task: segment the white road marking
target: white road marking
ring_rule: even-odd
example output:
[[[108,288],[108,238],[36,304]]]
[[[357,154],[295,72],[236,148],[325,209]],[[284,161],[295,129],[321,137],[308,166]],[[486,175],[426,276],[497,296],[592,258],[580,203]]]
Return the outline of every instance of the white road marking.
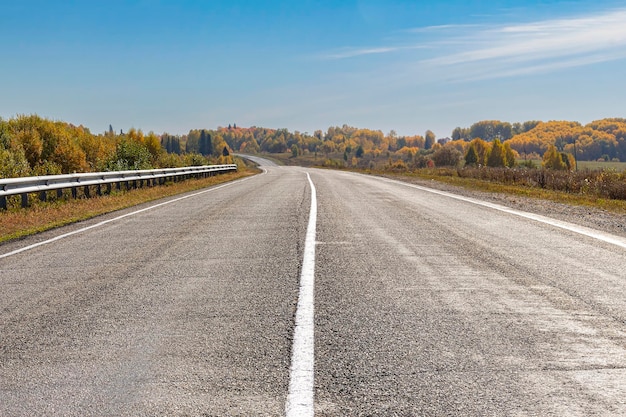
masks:
[[[617,236],[567,222],[554,219],[540,215],[514,209],[497,204],[458,195],[451,193],[400,181],[383,178],[377,178],[383,181],[398,184],[431,193],[478,205],[539,222],[602,241],[626,249],[626,239]]]
[[[316,190],[308,172],[307,176],[311,189],[311,204],[308,224],[305,241],[303,261],[300,280],[300,286],[295,323],[291,362],[289,391],[286,403],[286,417],[305,417],[314,415],[314,281],[317,207]]]
[[[170,204],[189,198],[210,192],[254,178],[255,177],[249,177],[231,182],[199,192],[181,197],[161,203],[142,209],[94,224],[77,230],[60,235],[53,238],[20,248],[4,254],[0,254],[0,259],[12,256],[35,248],[44,245],[81,233],[107,224],[118,220]]]

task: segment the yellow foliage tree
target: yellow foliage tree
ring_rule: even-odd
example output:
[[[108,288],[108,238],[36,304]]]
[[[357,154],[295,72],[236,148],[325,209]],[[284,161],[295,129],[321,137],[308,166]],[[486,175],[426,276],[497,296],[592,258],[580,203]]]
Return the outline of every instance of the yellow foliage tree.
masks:
[[[566,170],[567,166],[557,149],[554,145],[549,145],[547,151],[544,153],[543,158],[542,166],[547,169],[560,170]]]

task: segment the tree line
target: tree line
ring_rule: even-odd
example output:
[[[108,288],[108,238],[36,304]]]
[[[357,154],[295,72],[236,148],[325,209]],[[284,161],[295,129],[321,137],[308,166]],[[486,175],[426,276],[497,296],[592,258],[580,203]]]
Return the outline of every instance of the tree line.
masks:
[[[329,127],[325,132],[318,130],[312,134],[280,129],[230,127],[217,129],[214,134],[221,138],[233,149],[243,152],[261,152],[278,153],[291,152],[293,156],[313,153],[328,158],[343,159],[345,164],[363,167],[384,158],[401,168],[402,164],[415,167],[455,165],[462,161],[470,165],[512,167],[524,160],[545,160],[543,165],[557,169],[573,169],[576,160],[626,161],[626,118],[607,118],[584,125],[577,122],[563,121],[531,121],[512,123],[495,120],[480,121],[466,128],[458,127],[454,129],[450,138],[437,139],[432,131],[427,130],[424,135],[400,136],[393,130],[386,134],[379,130],[362,129],[346,125]]]
[[[513,167],[523,161],[543,160],[544,166],[556,169],[571,169],[577,160],[603,160],[626,161],[626,118],[609,118],[595,121],[585,125],[576,122],[562,121],[510,123],[495,120],[478,122],[466,128],[456,127],[449,138],[437,138],[432,131],[409,136],[399,135],[393,130],[386,134],[379,130],[364,129],[346,125],[329,127],[326,131],[318,130],[312,133],[260,127],[241,127],[234,124],[214,129],[192,129],[185,135],[157,134],[132,128],[126,132],[116,133],[112,127],[100,134],[93,134],[87,128],[60,121],[49,120],[36,115],[20,115],[7,120],[0,118],[0,176],[7,177],[115,170],[160,168],[230,162],[232,150],[243,153],[290,153],[294,157],[310,155],[325,159],[324,163],[367,168],[383,162],[393,169],[418,168],[434,166],[456,166],[462,164],[473,166]]]
[[[140,130],[132,128],[125,132],[114,132],[112,127],[100,134],[92,134],[87,128],[60,121],[54,121],[35,115],[20,115],[7,120],[0,118],[0,178],[62,174],[81,172],[110,171],[192,166],[232,162],[229,149],[225,142],[213,139],[208,130],[194,130],[184,137],[166,134],[158,135],[153,132],[145,134]],[[184,148],[185,144],[189,145],[189,149]]]

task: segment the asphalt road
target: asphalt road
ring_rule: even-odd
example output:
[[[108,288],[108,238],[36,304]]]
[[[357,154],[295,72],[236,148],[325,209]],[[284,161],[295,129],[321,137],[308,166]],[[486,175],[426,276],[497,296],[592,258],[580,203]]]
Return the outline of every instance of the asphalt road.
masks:
[[[284,415],[289,387],[292,343],[311,194],[307,171],[318,194],[315,257],[314,382],[315,416],[503,415],[572,416],[626,415],[626,249],[618,244],[516,215],[382,179],[334,171],[268,166],[263,174],[130,215],[136,208],[1,246],[0,255],[108,220],[99,226],[0,259],[0,416],[231,416]]]

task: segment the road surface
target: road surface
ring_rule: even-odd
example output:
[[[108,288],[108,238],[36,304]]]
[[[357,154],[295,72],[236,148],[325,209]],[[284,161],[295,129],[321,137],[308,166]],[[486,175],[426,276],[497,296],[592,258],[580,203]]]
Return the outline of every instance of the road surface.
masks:
[[[264,174],[180,197],[123,211],[0,246],[0,416],[285,416],[287,399],[293,388],[292,344],[302,278],[310,268],[303,267],[312,200],[317,210],[313,250],[314,299],[313,402],[310,412],[318,416],[475,416],[496,415],[587,416],[626,415],[626,240],[550,223],[396,182],[344,172],[267,165]]]

